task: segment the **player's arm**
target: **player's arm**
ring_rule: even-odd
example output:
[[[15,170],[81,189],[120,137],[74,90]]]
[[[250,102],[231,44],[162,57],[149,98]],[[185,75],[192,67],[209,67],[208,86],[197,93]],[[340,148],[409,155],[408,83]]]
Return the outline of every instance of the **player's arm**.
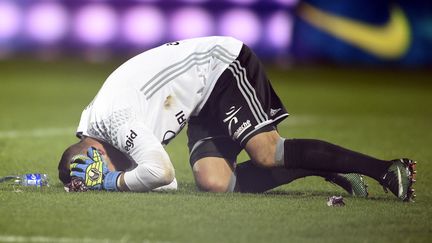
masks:
[[[177,190],[177,181],[175,177],[172,182],[170,184],[159,187],[152,189],[152,191],[160,192],[161,191],[168,191]],[[124,180],[124,173],[121,173],[119,177],[118,176],[117,187],[119,191],[130,191],[126,184]]]
[[[174,168],[167,153],[160,142],[146,126],[141,123],[135,122],[126,125],[119,130],[118,137],[119,144],[123,152],[129,156],[137,165],[134,169],[120,173],[117,182],[118,189],[122,191],[150,191],[159,187],[170,184],[174,179]]]
[[[99,150],[94,147],[90,147],[87,152],[87,156],[81,155],[77,156],[70,165],[71,173],[71,177],[80,178],[86,188],[93,190],[126,191],[150,191],[162,187],[166,187],[172,190],[177,188],[177,184],[174,177],[174,169],[168,155],[159,141],[153,134],[144,124],[135,123],[133,124],[126,124],[118,130],[117,138],[118,146],[121,152],[127,155],[122,157],[114,156],[115,153],[101,154]],[[131,170],[124,172],[121,168],[129,167],[130,161],[125,161],[128,156],[137,165]],[[116,164],[117,170],[108,169],[112,164]]]
[[[171,164],[158,159],[163,157],[165,151],[161,151],[158,157],[151,156],[142,160],[133,170],[125,172],[113,170],[112,166],[109,166],[111,161],[109,157],[101,154],[100,150],[94,147],[89,147],[87,151],[87,155],[80,155],[75,156],[70,166],[71,170],[70,174],[73,180],[68,185],[68,191],[104,190],[111,191],[131,191],[144,192],[146,191],[177,190],[177,183],[174,177],[174,170]],[[141,151],[145,154],[158,154],[157,152]]]

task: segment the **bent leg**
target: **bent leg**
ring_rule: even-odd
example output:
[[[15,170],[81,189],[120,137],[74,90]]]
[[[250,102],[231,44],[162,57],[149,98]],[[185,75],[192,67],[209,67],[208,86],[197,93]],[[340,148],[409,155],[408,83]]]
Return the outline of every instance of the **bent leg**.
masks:
[[[279,135],[276,131],[270,131],[257,134],[248,141],[246,145],[246,150],[253,160],[260,166],[270,168],[272,167],[283,166],[288,169],[303,169],[315,171],[346,173],[358,173],[366,175],[380,181],[382,176],[390,165],[391,161],[382,160],[341,147],[324,141],[313,139],[281,139]]]
[[[310,176],[318,176],[340,187],[352,196],[361,197],[367,197],[368,193],[367,186],[362,177],[357,174],[342,174],[329,172],[315,171],[300,169],[286,169],[283,167],[265,168],[259,167],[255,164],[251,160],[238,164],[236,168],[236,177],[237,181],[236,188],[236,192],[257,193],[261,193],[289,183],[298,179]]]
[[[287,169],[283,167],[276,167],[266,168],[250,161],[245,162],[235,166],[235,156],[237,150],[229,152],[223,148],[230,144],[229,148],[234,148],[229,139],[215,139],[213,140],[207,140],[193,150],[191,154],[191,162],[194,176],[197,187],[202,191],[215,192],[230,192],[234,191],[241,192],[258,193],[266,191],[291,182],[297,179],[308,176],[319,176],[331,181],[345,189],[348,193],[353,194],[351,184],[346,185],[339,183],[333,179],[338,178],[342,175],[330,172],[299,169]],[[229,157],[230,159],[223,158],[223,156]]]
[[[294,169],[288,170],[282,167],[266,168],[260,167],[255,164],[251,160],[238,164],[236,168],[236,177],[237,181],[236,186],[236,191],[246,193],[261,193],[275,188],[282,185],[287,184],[297,179],[304,178],[302,177],[317,175],[314,172],[300,169]]]
[[[196,184],[199,190],[211,192],[233,192],[235,184],[234,166],[234,162],[231,162],[223,158],[215,157],[206,157],[202,158],[195,162],[192,168]]]
[[[245,146],[246,151],[252,160],[259,166],[268,168],[273,167],[280,166],[276,163],[277,151],[277,145],[281,138],[276,129],[271,131],[258,133],[248,140]]]
[[[287,139],[284,143],[284,163],[286,168],[298,168],[345,173],[351,173],[353,172],[367,175],[379,181],[381,181],[383,174],[391,164],[391,161],[382,160],[357,152],[323,141],[312,139]]]

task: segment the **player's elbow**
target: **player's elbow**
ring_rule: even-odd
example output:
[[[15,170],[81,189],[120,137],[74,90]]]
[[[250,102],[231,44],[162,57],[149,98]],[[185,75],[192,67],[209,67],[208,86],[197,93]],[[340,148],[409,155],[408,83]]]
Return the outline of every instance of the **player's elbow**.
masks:
[[[170,184],[173,181],[175,177],[175,173],[174,168],[171,163],[167,163],[165,164],[160,177],[159,178],[162,185],[162,186]]]
[[[150,173],[154,175],[156,183],[155,184],[156,187],[164,186],[169,184],[173,181],[175,177],[175,173],[174,168],[172,164],[168,155],[169,154],[163,153],[156,153],[154,156],[154,161],[157,161],[157,163],[152,163],[149,166]],[[153,189],[155,188],[150,188]]]
[[[170,184],[174,179],[175,178],[175,174],[173,165],[168,161],[169,162],[165,162],[161,161],[158,165],[149,166],[147,169],[147,173],[145,173],[141,174],[141,179],[143,183],[143,185],[146,185],[147,189],[151,190],[156,188]]]
[[[156,188],[170,184],[174,180],[175,176],[174,168],[169,160],[167,161],[160,161],[154,164],[140,164],[133,170],[125,173],[124,179],[127,186],[129,190],[139,192],[143,192],[150,191]]]

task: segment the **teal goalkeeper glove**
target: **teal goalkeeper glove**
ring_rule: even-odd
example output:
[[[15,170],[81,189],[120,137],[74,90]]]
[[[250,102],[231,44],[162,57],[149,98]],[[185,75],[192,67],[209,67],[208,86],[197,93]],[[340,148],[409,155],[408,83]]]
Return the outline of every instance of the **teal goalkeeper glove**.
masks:
[[[71,173],[70,171],[71,178],[76,177],[80,178],[84,182],[85,186],[91,190],[100,190],[117,191],[117,179],[121,172],[119,171],[109,171],[102,157],[97,149],[93,147],[89,147],[87,151],[87,156],[83,155],[78,155],[74,156],[70,165]]]

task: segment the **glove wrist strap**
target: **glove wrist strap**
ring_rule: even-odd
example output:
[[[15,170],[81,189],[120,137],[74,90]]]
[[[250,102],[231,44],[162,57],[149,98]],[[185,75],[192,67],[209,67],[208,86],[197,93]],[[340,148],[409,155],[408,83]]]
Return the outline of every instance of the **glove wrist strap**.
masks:
[[[120,171],[114,171],[106,174],[104,180],[103,184],[103,188],[108,191],[118,191],[117,184],[117,179],[121,173]]]

